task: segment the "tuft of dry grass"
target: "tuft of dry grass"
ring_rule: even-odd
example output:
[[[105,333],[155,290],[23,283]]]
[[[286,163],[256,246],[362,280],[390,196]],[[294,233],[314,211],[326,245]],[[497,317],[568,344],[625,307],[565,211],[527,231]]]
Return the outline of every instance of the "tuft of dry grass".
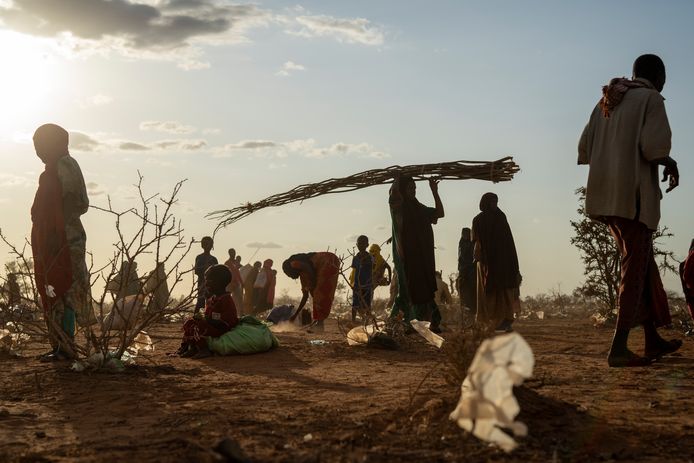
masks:
[[[486,339],[493,336],[493,327],[476,323],[469,326],[463,327],[457,332],[447,337],[445,342],[442,347],[443,357],[443,369],[444,375],[448,383],[459,387],[467,375],[470,366],[480,344]]]

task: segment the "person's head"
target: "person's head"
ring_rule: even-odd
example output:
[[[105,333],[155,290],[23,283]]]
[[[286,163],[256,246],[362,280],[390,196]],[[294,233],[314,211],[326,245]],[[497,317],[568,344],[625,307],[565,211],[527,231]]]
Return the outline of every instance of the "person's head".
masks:
[[[404,199],[415,199],[416,195],[416,183],[411,177],[407,176],[400,177],[400,191]]]
[[[491,211],[497,208],[498,204],[498,196],[493,193],[489,192],[484,194],[481,198],[479,206],[480,210],[483,212]]]
[[[232,276],[231,272],[227,266],[218,264],[210,267],[205,273],[205,287],[211,294],[218,295],[224,294],[226,291],[226,287],[232,282]]]
[[[201,239],[201,246],[203,250],[207,253],[209,253],[213,248],[214,243],[213,238],[209,236],[206,236]]]
[[[254,268],[258,270],[262,267],[262,265],[260,261],[256,261],[253,265]]]
[[[369,253],[375,256],[375,255],[379,255],[381,250],[380,246],[378,244],[374,243],[369,248]]]
[[[241,256],[239,255],[237,255],[235,259],[238,264],[240,265],[241,261]]]
[[[272,259],[266,259],[263,263],[263,268],[267,269],[271,269],[273,264],[274,263]]]
[[[287,275],[290,279],[295,279],[299,278],[300,274],[300,270],[292,266],[292,258],[289,258],[284,261],[282,265],[282,269],[286,276]]]
[[[441,279],[442,277],[442,272],[440,271],[435,271],[435,274],[436,278]]]
[[[464,240],[468,240],[468,242],[471,238],[471,229],[467,227],[466,227],[462,229],[461,236]]]
[[[357,239],[356,246],[357,244],[357,249],[361,252],[365,251],[368,247],[369,243],[368,237],[364,235],[360,235]]]
[[[137,267],[137,262],[133,261],[124,260],[121,264],[121,272],[126,273],[135,271]]]
[[[666,79],[666,73],[664,63],[659,56],[652,54],[645,54],[638,57],[633,64],[633,78],[644,78],[650,81],[656,89],[660,92],[663,90]]]
[[[67,131],[58,125],[49,123],[41,126],[36,130],[33,136],[33,142],[37,156],[41,159],[44,164],[50,164],[69,154],[68,148],[69,140],[69,135]]]
[[[234,248],[230,248],[228,251],[229,258],[233,260],[234,259],[236,258],[236,250]]]

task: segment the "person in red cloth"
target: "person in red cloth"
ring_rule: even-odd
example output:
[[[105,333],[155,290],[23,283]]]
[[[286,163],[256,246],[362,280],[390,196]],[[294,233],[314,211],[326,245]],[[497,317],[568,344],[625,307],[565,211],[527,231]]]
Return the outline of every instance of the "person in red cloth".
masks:
[[[679,268],[681,281],[686,301],[690,315],[694,320],[694,238],[690,245],[689,252],[687,258],[681,263]]]
[[[198,312],[182,326],[184,334],[181,345],[177,353],[183,357],[192,357],[196,359],[208,357],[213,354],[207,346],[207,337],[218,337],[226,333],[235,327],[239,321],[236,309],[231,295],[226,289],[232,278],[231,270],[225,265],[214,265],[205,272],[204,279],[205,287],[209,296],[206,300],[204,317]]]
[[[302,311],[308,300],[309,295],[313,297],[312,326],[318,331],[324,331],[324,321],[330,314],[340,272],[340,260],[335,254],[328,252],[313,252],[293,255],[283,262],[282,268],[285,274],[293,279],[300,279],[303,296],[297,309],[290,319],[292,323]]]
[[[84,180],[78,163],[68,152],[69,135],[66,130],[56,124],[45,124],[38,128],[33,137],[36,154],[46,166],[39,178],[39,184],[31,210],[32,225],[31,240],[36,285],[42,304],[52,350],[41,357],[41,361],[67,360],[74,357],[72,341],[75,335],[76,323],[85,326],[95,322],[92,304],[88,270],[85,262],[86,234],[79,217],[88,211],[89,203]]]

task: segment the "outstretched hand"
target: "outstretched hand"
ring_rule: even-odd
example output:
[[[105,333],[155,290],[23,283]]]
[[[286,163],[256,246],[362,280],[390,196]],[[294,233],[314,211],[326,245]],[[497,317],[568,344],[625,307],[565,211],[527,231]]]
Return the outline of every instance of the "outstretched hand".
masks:
[[[673,162],[673,163],[666,165],[664,169],[663,174],[662,182],[668,182],[669,187],[665,190],[667,194],[679,185],[679,174],[677,164]]]
[[[430,188],[433,194],[438,192],[438,184],[440,181],[440,180],[433,178],[429,178],[428,180]]]

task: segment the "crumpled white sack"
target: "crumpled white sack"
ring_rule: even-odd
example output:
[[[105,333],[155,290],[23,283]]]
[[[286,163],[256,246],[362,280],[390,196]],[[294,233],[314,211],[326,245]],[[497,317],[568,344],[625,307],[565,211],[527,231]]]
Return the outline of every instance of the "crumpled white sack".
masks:
[[[482,440],[496,444],[505,451],[509,452],[516,448],[517,444],[513,437],[527,435],[527,426],[521,422],[513,421],[521,410],[513,393],[513,385],[517,386],[532,375],[534,364],[534,357],[531,349],[525,340],[517,333],[503,334],[483,341],[477,351],[461,388],[461,397],[456,409],[450,414],[450,419],[456,421],[458,426]],[[507,429],[512,435],[507,434],[501,428]]]
[[[114,302],[109,312],[105,317],[103,323],[103,331],[116,330],[120,330],[131,329],[135,324],[140,316],[144,306],[144,295],[131,295]]]
[[[440,349],[443,344],[444,340],[445,339],[430,330],[430,322],[414,319],[410,321],[411,326],[431,344]]]
[[[364,345],[368,343],[369,339],[377,330],[373,325],[366,326],[368,327],[360,326],[351,329],[347,334],[347,341],[349,346]]]
[[[154,346],[152,340],[148,334],[144,331],[140,331],[126,350],[133,356],[137,356],[138,352],[150,351],[154,351]]]

